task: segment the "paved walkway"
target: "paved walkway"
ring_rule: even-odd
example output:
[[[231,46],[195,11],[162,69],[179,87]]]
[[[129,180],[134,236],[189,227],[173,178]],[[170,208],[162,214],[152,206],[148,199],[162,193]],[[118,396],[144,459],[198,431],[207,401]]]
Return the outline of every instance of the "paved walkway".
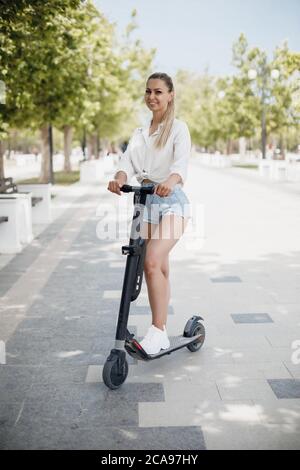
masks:
[[[126,258],[121,255],[121,245],[128,242],[127,236],[120,240],[100,240],[96,233],[104,204],[130,204],[133,195],[114,196],[106,190],[106,182],[83,189],[75,185],[71,192],[58,195],[55,203],[60,210],[51,226],[40,228],[38,238],[19,255],[8,258],[0,256],[0,339],[6,343],[6,365],[0,365],[0,448],[13,449],[300,449],[300,346],[299,293],[300,271],[300,224],[299,195],[275,184],[266,186],[254,177],[240,178],[234,169],[221,170],[204,168],[196,162],[191,164],[186,191],[193,204],[196,227],[186,232],[171,254],[171,300],[168,330],[170,336],[180,333],[189,317],[196,313],[204,317],[207,335],[203,349],[194,355],[185,349],[152,363],[136,363],[129,357],[130,370],[127,382],[117,391],[107,390],[101,379],[102,367],[113,343]],[[145,283],[139,298],[131,305],[130,328],[139,337],[144,336],[150,321]]]

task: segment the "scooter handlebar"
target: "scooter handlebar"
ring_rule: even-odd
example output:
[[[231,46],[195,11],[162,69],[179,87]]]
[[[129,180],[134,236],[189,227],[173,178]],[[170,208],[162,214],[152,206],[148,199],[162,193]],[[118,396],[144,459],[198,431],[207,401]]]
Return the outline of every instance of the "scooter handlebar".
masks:
[[[136,194],[142,194],[140,193],[149,194],[153,194],[155,190],[155,184],[149,183],[151,184],[149,184],[142,186],[133,186],[125,184],[120,188],[121,191],[126,193],[133,192]]]

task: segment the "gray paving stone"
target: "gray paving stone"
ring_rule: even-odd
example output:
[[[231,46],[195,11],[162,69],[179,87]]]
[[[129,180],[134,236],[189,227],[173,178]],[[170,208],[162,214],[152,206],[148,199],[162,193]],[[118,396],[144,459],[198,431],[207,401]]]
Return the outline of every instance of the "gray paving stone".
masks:
[[[5,402],[1,401],[0,402],[0,436],[1,434],[1,429],[8,426],[13,426],[15,423],[23,408],[23,403],[21,402],[17,402],[9,403],[6,399]]]
[[[74,351],[56,350],[58,351],[53,351],[42,357],[40,361],[40,365],[48,366],[51,365],[59,367],[61,364],[70,366],[83,365],[87,366],[92,365],[100,365],[104,364],[109,353],[109,352],[96,353],[86,352],[80,350]]]
[[[273,321],[269,314],[265,313],[246,313],[242,314],[231,314],[232,320],[236,323],[244,324],[251,323],[273,323]]]
[[[43,365],[38,368],[38,373],[36,373],[33,379],[33,384],[63,384],[67,383],[71,385],[71,384],[76,383],[84,383],[86,378],[87,371],[87,367],[85,365],[71,366],[66,366],[61,364],[58,366],[47,366]]]
[[[274,393],[278,399],[299,399],[300,397],[300,379],[270,379],[272,380],[268,380],[268,382]]]
[[[27,424],[19,425],[14,428],[7,427],[5,432],[0,433],[0,448],[4,449],[19,450],[26,449],[39,450],[45,449],[72,450],[78,449],[83,450],[150,450],[154,449],[159,450],[206,450],[203,433],[200,427],[185,427],[143,428],[135,426],[118,427],[116,426],[95,426],[87,428],[79,427],[76,423],[70,426],[56,426],[44,422],[42,427],[36,428]]]
[[[83,429],[80,437],[79,429],[74,432],[69,432],[62,441],[62,448],[69,449],[69,448],[92,449],[132,450],[184,450],[205,450],[205,444],[202,431],[200,427],[162,427],[148,428],[136,427],[118,428],[115,427],[111,428],[106,428],[106,432],[103,434],[103,428],[96,428],[94,433],[89,429]],[[101,440],[100,436],[103,436]]]
[[[32,342],[36,338],[46,338],[57,337],[61,338],[62,342],[64,337],[80,336],[84,338],[105,338],[109,337],[112,341],[115,338],[117,315],[113,318],[105,314],[103,314],[98,317],[94,316],[78,319],[70,317],[70,320],[65,319],[65,315],[61,317],[46,318],[40,321],[40,319],[26,319],[18,330],[19,336],[25,335],[31,338]],[[129,325],[127,328],[135,334],[136,326]]]
[[[53,400],[65,402],[79,401],[83,404],[99,405],[104,402],[113,406],[120,402],[126,403],[147,402],[160,402],[165,400],[163,385],[160,383],[125,383],[120,389],[112,391],[107,388],[103,383],[91,384],[83,383],[85,384],[66,384],[62,383],[52,384],[42,384],[34,383],[26,395],[26,400],[30,400],[37,401],[42,400],[46,402]]]
[[[28,365],[32,366],[36,366],[40,365],[42,359],[48,355],[48,347],[46,343],[42,341],[43,342],[30,344],[29,342],[15,343],[8,342],[6,345],[6,359],[7,365],[21,365],[25,366]]]
[[[11,426],[5,426],[0,429],[0,449],[5,450],[54,450],[59,449],[61,439],[63,431],[59,424],[55,425],[45,423],[41,426],[37,427],[31,426],[27,423],[23,425]]]
[[[38,372],[38,367],[29,367],[4,365],[0,365],[0,402],[3,403],[21,402],[24,398],[27,392],[30,390],[33,383],[34,377]]]
[[[238,283],[242,282],[241,278],[237,276],[222,276],[220,277],[210,278],[211,282],[216,283]]]
[[[91,365],[104,365],[108,356],[109,356],[110,352],[114,347],[114,341],[110,341],[105,348],[99,348],[99,352],[95,346],[95,351],[87,352],[80,350],[73,351],[60,349],[42,355],[39,360],[33,358],[34,356],[29,355],[23,361],[31,360],[30,365],[49,366],[59,367],[62,365],[70,367],[71,366],[81,366],[85,365],[87,367]],[[14,358],[10,359],[10,364],[22,364],[22,359],[19,355],[18,359]],[[128,364],[136,364],[136,360],[129,356],[127,356]]]
[[[0,282],[0,296],[3,296],[9,289],[30,266],[37,258],[44,248],[44,244],[48,243],[56,237],[58,232],[64,227],[74,214],[76,209],[72,208],[66,210],[63,216],[62,216],[43,231],[30,245],[26,246],[22,252],[18,256],[13,258],[5,267],[0,270],[1,276],[7,279],[5,284]],[[87,196],[84,196],[80,199],[85,200]],[[37,244],[37,239],[41,242]]]
[[[121,291],[126,260],[121,254],[121,243],[100,241],[96,235],[97,216],[88,218],[67,252],[55,253],[59,261],[44,287],[38,294],[8,344],[8,369],[32,369],[32,375],[9,374],[2,386],[4,400],[0,402],[0,447],[10,448],[119,449],[205,449],[204,435],[207,447],[262,447],[266,443],[274,447],[295,447],[299,431],[296,427],[299,419],[286,412],[283,419],[274,419],[274,411],[284,400],[279,401],[265,379],[282,379],[289,376],[282,369],[282,360],[289,361],[293,350],[273,348],[273,342],[262,345],[268,334],[280,334],[282,322],[287,322],[293,329],[298,321],[297,286],[297,271],[300,260],[298,248],[287,256],[281,249],[292,232],[283,232],[289,225],[280,222],[275,232],[272,218],[272,250],[261,237],[249,246],[246,258],[243,229],[239,233],[239,217],[231,218],[236,197],[232,197],[231,204],[224,204],[225,224],[218,218],[224,214],[219,211],[209,219],[211,224],[202,252],[183,250],[184,240],[178,244],[172,255],[172,309],[170,313],[171,335],[177,330],[187,306],[201,312],[207,320],[208,346],[198,355],[189,354],[186,350],[150,364],[139,363],[128,356],[128,362],[134,365],[134,383],[130,379],[117,391],[109,391],[101,381],[85,383],[88,367],[93,366],[100,371],[113,345],[120,298],[102,299],[105,291]],[[195,177],[196,197],[203,198],[211,215],[234,185],[234,191],[241,189],[242,211],[252,223],[260,216],[264,230],[269,221],[262,216],[270,207],[276,211],[278,207],[266,190],[255,213],[255,220],[247,209],[257,203],[255,191],[244,191],[243,184],[234,184],[214,172],[212,176],[221,182],[222,197],[206,179],[207,173],[201,171]],[[28,269],[47,244],[60,233],[64,236],[65,217],[73,217],[78,209],[77,205],[49,228],[0,272],[0,287],[3,279],[5,289]],[[251,415],[250,410],[223,412],[220,395],[215,396],[221,406],[205,409],[205,403],[211,398],[213,389],[234,404],[240,396],[270,404],[267,413],[268,423],[277,422],[289,424],[285,430],[281,425],[274,428],[275,444],[271,427],[266,426],[263,406],[261,410],[261,425],[257,427],[256,412]],[[265,326],[249,325],[244,328],[234,325],[230,316],[232,312],[267,312],[275,323]],[[142,302],[130,309],[140,333],[144,332],[146,326],[144,315],[151,315],[149,304]],[[295,206],[280,193],[280,198],[294,223]],[[111,261],[124,262],[124,266],[116,270],[110,266]],[[196,277],[187,275],[182,281],[182,273],[191,273],[191,267]],[[141,412],[144,408],[148,421],[141,420]],[[39,274],[32,271],[32,283]],[[246,335],[234,336],[237,329]],[[220,222],[225,232],[218,234]],[[8,323],[10,312],[3,311]],[[164,409],[163,420],[157,411]],[[251,199],[243,199],[246,193],[251,195]],[[221,342],[223,333],[229,340]],[[222,275],[234,272],[240,276]],[[295,246],[291,238],[287,246]],[[200,394],[208,399],[199,401]],[[215,369],[217,364],[220,369],[219,376]],[[178,414],[178,403],[183,404]],[[269,197],[270,205],[264,203]]]
[[[130,314],[133,315],[151,315],[151,310],[150,305],[148,306],[139,306],[133,305],[130,309]],[[168,315],[174,315],[174,308],[170,305],[168,309]]]
[[[44,402],[30,399],[26,401],[20,418],[17,424],[23,425],[27,425],[29,429],[37,429],[45,424],[55,426],[59,425],[77,428],[111,425],[112,421],[117,426],[138,426],[138,408],[136,402],[119,401],[115,400],[113,404],[109,401],[102,399],[96,399],[92,402],[78,399],[66,400],[60,398]]]

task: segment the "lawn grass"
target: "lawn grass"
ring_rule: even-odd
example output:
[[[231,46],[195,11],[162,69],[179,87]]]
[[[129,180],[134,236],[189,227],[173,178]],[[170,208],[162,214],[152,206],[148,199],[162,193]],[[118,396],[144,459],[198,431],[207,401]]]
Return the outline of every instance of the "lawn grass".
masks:
[[[258,169],[258,165],[256,164],[233,164],[233,167],[241,168],[246,169],[256,170]]]
[[[80,177],[80,172],[76,170],[76,171],[67,172],[63,171],[54,172],[54,184],[65,185],[69,185],[79,181]],[[18,184],[35,184],[39,183],[39,179],[40,178],[36,177],[35,178],[31,178],[19,181],[18,180]]]

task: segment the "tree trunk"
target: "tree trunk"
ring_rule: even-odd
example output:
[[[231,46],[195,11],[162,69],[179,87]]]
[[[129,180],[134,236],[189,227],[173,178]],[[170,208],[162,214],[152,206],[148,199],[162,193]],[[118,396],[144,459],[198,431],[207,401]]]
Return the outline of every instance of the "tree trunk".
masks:
[[[99,132],[97,132],[96,136],[95,134],[96,146],[96,159],[99,159],[100,155],[100,139]]]
[[[50,157],[49,134],[49,126],[50,125],[46,124],[40,129],[41,137],[41,154],[42,158],[41,165],[41,173],[39,178],[39,182],[42,183],[46,183],[50,182],[51,178],[50,171]]]
[[[102,139],[102,144],[101,157],[106,157],[110,151],[110,143],[108,139]]]
[[[91,135],[87,135],[87,156],[88,160],[90,160],[94,158],[93,140]]]
[[[71,157],[72,145],[73,129],[71,126],[67,125],[65,126],[64,127],[64,171],[68,172],[72,172],[71,166],[70,155]]]
[[[239,140],[239,153],[241,158],[244,159],[246,155],[247,144],[246,141],[245,137],[240,137]]]
[[[10,160],[11,158],[11,139],[8,140],[7,156],[7,160]]]
[[[230,138],[227,142],[227,146],[226,151],[227,155],[231,155],[232,153],[232,141]]]
[[[86,132],[84,128],[83,135],[81,142],[81,145],[83,157],[84,160],[86,160]]]
[[[3,141],[0,140],[0,179],[4,179],[5,176],[4,171],[4,146]]]
[[[279,144],[280,150],[280,158],[283,160],[285,160],[286,155],[285,148],[285,139],[283,135],[281,133],[280,138]]]
[[[95,134],[91,134],[93,135],[88,135],[87,140],[88,159],[95,159],[97,156],[97,135]]]

